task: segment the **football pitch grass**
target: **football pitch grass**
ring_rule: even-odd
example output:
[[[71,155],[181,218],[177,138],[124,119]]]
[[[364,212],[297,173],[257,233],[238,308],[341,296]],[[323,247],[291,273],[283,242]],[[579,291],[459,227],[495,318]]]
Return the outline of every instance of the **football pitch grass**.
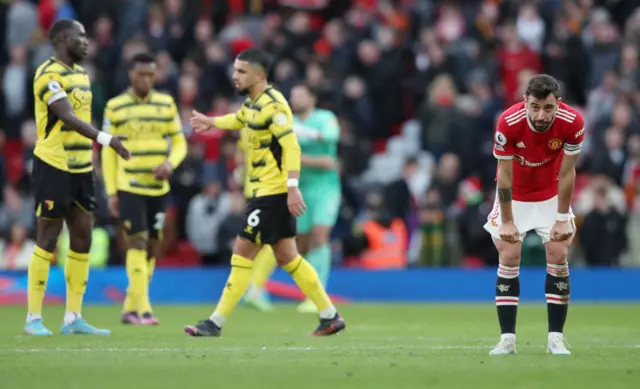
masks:
[[[434,305],[376,304],[341,306],[339,310],[347,320],[347,332],[335,337],[314,339],[305,335],[317,325],[316,316],[296,313],[294,304],[283,304],[273,313],[262,314],[241,306],[224,327],[223,338],[191,338],[182,332],[182,326],[206,317],[213,306],[156,306],[155,310],[162,323],[157,327],[124,326],[119,323],[119,306],[89,306],[83,314],[92,324],[113,330],[110,337],[58,335],[63,307],[45,307],[45,322],[54,333],[53,337],[39,338],[22,335],[25,312],[23,307],[0,307],[0,389],[71,389],[142,388],[165,389],[210,388],[313,389],[338,388],[395,389],[416,388],[479,389],[520,388],[556,388],[640,388],[640,305],[575,304],[570,307],[566,333],[572,347],[572,357],[546,355],[546,309],[542,304],[520,306],[518,321],[518,356],[489,357],[488,352],[499,338],[494,305]]]

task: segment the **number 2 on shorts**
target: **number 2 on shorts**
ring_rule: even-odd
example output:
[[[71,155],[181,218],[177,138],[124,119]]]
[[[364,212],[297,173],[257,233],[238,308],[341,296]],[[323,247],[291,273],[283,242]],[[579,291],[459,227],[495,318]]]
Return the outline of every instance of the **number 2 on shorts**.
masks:
[[[247,224],[251,227],[256,227],[260,224],[260,220],[259,215],[261,211],[260,209],[257,209],[252,212],[249,215],[247,220]]]
[[[162,230],[164,226],[165,222],[165,213],[160,212],[155,214],[155,222],[153,228],[156,230]]]

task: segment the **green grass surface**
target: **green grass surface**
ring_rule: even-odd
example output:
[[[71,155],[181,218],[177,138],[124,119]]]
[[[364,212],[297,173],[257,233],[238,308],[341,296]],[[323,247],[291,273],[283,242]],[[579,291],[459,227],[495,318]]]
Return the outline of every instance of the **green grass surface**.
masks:
[[[93,324],[112,329],[111,337],[66,336],[56,335],[44,339],[21,335],[25,315],[22,307],[0,307],[0,389],[55,389],[152,388],[156,389],[219,388],[303,389],[338,388],[396,389],[413,388],[471,388],[475,389],[520,388],[570,388],[589,389],[640,388],[640,308],[636,305],[571,305],[566,333],[575,354],[569,357],[546,355],[546,311],[543,305],[521,305],[518,323],[518,356],[489,357],[488,352],[498,339],[495,307],[488,305],[376,305],[346,305],[340,309],[348,324],[347,331],[340,336],[328,338],[311,338],[304,335],[316,326],[315,316],[296,314],[294,305],[280,305],[275,313],[263,314],[244,308],[238,309],[226,326],[222,338],[189,338],[182,331],[182,326],[206,317],[211,311],[211,306],[157,306],[156,312],[163,323],[156,328],[119,325],[119,306],[87,307],[84,316]],[[53,332],[58,332],[63,312],[61,307],[46,307],[45,322]]]

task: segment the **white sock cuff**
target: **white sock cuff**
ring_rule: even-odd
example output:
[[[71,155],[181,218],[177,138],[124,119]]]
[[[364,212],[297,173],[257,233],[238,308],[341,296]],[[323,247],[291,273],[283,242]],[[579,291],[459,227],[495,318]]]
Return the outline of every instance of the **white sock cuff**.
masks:
[[[565,277],[569,275],[569,268],[568,263],[560,264],[551,264],[547,263],[547,273],[550,275],[557,277]]]
[[[216,312],[215,312],[208,318],[212,321],[220,328],[225,324],[226,320],[226,318]]]
[[[65,314],[63,320],[64,324],[70,324],[77,320],[81,318],[81,313],[71,312],[65,312]]]
[[[499,277],[507,279],[513,279],[518,277],[519,276],[519,272],[520,266],[513,266],[513,267],[500,264],[498,267],[497,274]]]
[[[336,308],[332,305],[329,306],[329,307],[323,310],[319,313],[320,318],[325,319],[332,319],[336,317],[337,312]]]
[[[513,333],[503,333],[505,334],[501,334],[501,340],[514,340],[515,342],[516,337],[517,336]]]
[[[42,315],[40,314],[34,314],[28,313],[27,316],[26,322],[29,323],[32,321],[37,320],[42,320]]]

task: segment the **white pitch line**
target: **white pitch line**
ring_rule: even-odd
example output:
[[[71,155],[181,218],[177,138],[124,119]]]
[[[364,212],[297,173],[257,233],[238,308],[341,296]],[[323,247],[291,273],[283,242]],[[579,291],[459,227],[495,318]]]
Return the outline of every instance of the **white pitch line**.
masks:
[[[261,352],[301,352],[334,350],[357,351],[391,351],[414,350],[487,350],[491,348],[490,346],[466,345],[451,345],[447,346],[435,345],[409,345],[405,346],[315,346],[303,347],[281,346],[247,347],[194,348],[0,348],[0,354],[7,353],[88,353],[142,353],[185,352],[244,352],[248,351]],[[585,345],[582,349],[640,349],[640,344],[633,345]],[[531,349],[537,349],[544,348],[544,346],[528,346],[520,348]]]
[[[468,349],[482,349],[488,347],[482,346],[412,346],[407,346],[319,346],[298,347],[290,346],[239,347],[201,348],[79,348],[23,349],[18,348],[10,349],[0,349],[0,353],[7,351],[16,353],[65,352],[155,352],[218,352],[222,351],[231,352],[238,352],[253,351],[260,352],[264,351],[268,352],[289,351],[296,352],[332,350],[340,350],[363,351],[369,350],[376,351],[388,351],[408,349]]]

